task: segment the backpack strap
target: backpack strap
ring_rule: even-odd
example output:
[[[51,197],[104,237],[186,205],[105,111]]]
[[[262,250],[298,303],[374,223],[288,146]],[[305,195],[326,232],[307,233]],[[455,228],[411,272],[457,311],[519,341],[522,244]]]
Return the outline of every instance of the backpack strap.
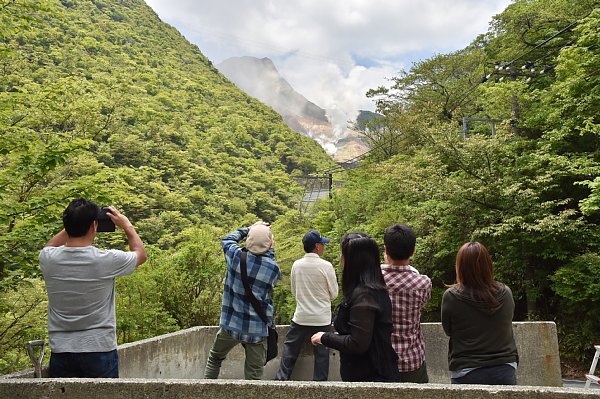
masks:
[[[249,300],[257,314],[258,314],[265,324],[270,325],[264,309],[254,295],[250,287],[248,278],[247,273],[247,251],[244,247],[240,256],[240,264],[241,276],[245,291],[245,296],[247,300]]]

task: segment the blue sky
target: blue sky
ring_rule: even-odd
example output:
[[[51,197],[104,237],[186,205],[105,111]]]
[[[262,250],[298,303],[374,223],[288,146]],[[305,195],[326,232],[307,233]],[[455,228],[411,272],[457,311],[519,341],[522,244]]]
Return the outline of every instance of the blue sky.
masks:
[[[220,0],[146,0],[163,21],[177,28],[188,40],[196,45],[215,65],[232,56],[270,57],[280,73],[297,91],[316,104],[326,109],[331,120],[346,123],[359,109],[374,110],[374,104],[365,96],[366,90],[386,84],[388,78],[397,75],[401,69],[408,70],[413,62],[428,58],[437,53],[446,53],[466,47],[478,34],[485,33],[493,16],[501,12],[510,4],[509,0]]]

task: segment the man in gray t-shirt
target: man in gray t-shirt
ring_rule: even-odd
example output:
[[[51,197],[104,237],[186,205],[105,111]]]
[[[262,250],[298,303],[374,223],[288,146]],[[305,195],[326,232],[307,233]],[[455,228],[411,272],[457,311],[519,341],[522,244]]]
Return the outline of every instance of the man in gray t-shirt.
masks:
[[[63,230],[52,238],[40,252],[39,261],[48,294],[48,332],[51,351],[49,370],[50,377],[79,377],[118,378],[118,367],[114,287],[116,277],[131,274],[147,257],[144,245],[128,218],[112,207],[108,207],[107,215],[113,223],[124,231],[127,237],[130,251],[110,250],[100,250],[92,245],[95,238],[100,208],[93,202],[81,198],[72,201],[63,213]]]

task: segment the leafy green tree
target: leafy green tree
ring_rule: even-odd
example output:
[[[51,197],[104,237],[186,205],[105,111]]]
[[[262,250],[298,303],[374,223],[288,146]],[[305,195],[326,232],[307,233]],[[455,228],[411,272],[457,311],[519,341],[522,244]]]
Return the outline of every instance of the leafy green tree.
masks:
[[[142,0],[121,1],[113,0],[0,0],[0,295],[21,291],[24,278],[39,276],[36,256],[45,242],[61,228],[60,214],[71,199],[84,196],[102,205],[115,204],[135,223],[145,243],[157,249],[149,268],[142,268],[138,275],[118,283],[120,341],[147,336],[198,323],[215,323],[218,310],[220,284],[212,280],[216,265],[222,266],[220,251],[213,251],[214,237],[208,237],[202,230],[226,229],[259,218],[272,221],[295,206],[300,191],[292,177],[335,164],[317,143],[290,130],[273,110],[241,92],[214,68],[210,61],[173,28],[162,22]],[[97,246],[127,249],[124,237],[117,232],[98,235]],[[1,356],[7,359],[16,357],[12,349]],[[163,296],[161,292],[173,292],[173,297]]]
[[[134,274],[117,279],[117,290],[116,303],[118,342],[122,343],[135,341],[175,331],[180,328],[171,314],[167,312],[162,301],[159,282],[160,274],[152,269],[153,260],[155,256],[152,252],[149,263],[139,266]]]
[[[553,288],[561,298],[561,313],[559,326],[561,334],[561,348],[567,356],[580,360],[588,359],[592,352],[591,347],[592,343],[597,342],[600,325],[600,319],[597,315],[597,311],[600,304],[598,302],[599,286],[595,277],[600,269],[600,256],[596,253],[587,253],[571,259],[552,276]]]
[[[581,184],[587,185],[591,190],[590,196],[580,201],[580,205],[583,213],[587,215],[598,213],[600,210],[600,177],[596,177],[593,181],[582,181]]]
[[[412,225],[419,236],[414,265],[434,279],[434,293],[427,319],[438,320],[437,307],[446,284],[454,282],[454,258],[461,243],[470,240],[481,240],[493,252],[497,277],[512,288],[517,302],[516,319],[550,319],[559,322],[561,348],[565,354],[574,354],[597,340],[597,304],[579,297],[573,293],[593,292],[593,280],[568,279],[570,271],[581,274],[592,273],[599,250],[598,183],[600,160],[598,129],[598,10],[587,0],[570,8],[571,3],[560,0],[516,1],[494,19],[491,30],[463,50],[416,63],[410,70],[393,79],[392,87],[371,90],[382,115],[380,131],[374,132],[373,147],[385,144],[384,132],[392,132],[407,141],[394,149],[396,155],[373,157],[362,164],[360,169],[347,174],[346,181],[317,219],[337,236],[349,230],[364,230],[381,240],[384,228],[397,221]],[[464,116],[499,119],[494,139],[485,125],[475,126],[463,140],[459,120]],[[532,61],[537,72],[528,82],[521,68]],[[586,322],[578,320],[575,312],[579,306],[590,317]]]
[[[484,69],[485,54],[479,43],[475,42],[471,46],[450,54],[440,54],[426,60],[417,62],[412,66],[409,72],[403,72],[397,77],[392,78],[393,84],[388,88],[382,87],[369,91],[368,96],[375,98],[379,109],[384,115],[388,115],[392,112],[406,111],[418,113],[422,118],[435,121],[460,121],[461,117],[474,111],[472,92],[485,74]]]
[[[20,289],[0,292],[0,350],[3,355],[0,359],[0,374],[5,374],[26,368],[33,367],[26,351],[27,341],[43,339],[46,335],[47,296],[42,282],[36,279],[28,279],[20,284]],[[46,344],[45,356],[49,355],[49,348]]]

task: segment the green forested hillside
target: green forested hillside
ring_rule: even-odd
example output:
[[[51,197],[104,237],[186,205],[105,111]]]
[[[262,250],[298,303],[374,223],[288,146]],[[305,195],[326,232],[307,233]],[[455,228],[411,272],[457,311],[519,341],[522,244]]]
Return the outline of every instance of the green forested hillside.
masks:
[[[536,0],[517,0],[492,20],[490,31],[477,38],[468,47],[450,54],[441,54],[414,64],[411,69],[395,77],[390,87],[375,88],[369,93],[378,103],[378,111],[385,116],[364,133],[372,144],[370,159],[346,177],[346,183],[323,208],[318,218],[319,229],[335,238],[350,230],[363,229],[382,240],[384,228],[395,222],[407,223],[415,229],[419,237],[413,265],[433,278],[435,288],[426,319],[438,322],[441,295],[447,285],[455,282],[455,256],[462,243],[471,240],[482,241],[493,253],[497,278],[511,287],[517,303],[515,320],[550,320],[558,322],[562,358],[582,359],[593,354],[592,345],[600,341],[600,286],[597,278],[600,266],[600,10],[596,1]],[[463,138],[462,117],[497,120],[494,138],[488,122],[470,121],[467,138]]]
[[[61,227],[61,212],[72,197],[83,196],[119,207],[135,224],[144,241],[151,246],[151,261],[134,277],[119,282],[119,341],[134,339],[195,324],[214,323],[218,309],[222,263],[218,240],[224,232],[260,218],[270,221],[294,207],[301,193],[291,176],[310,172],[333,163],[317,143],[290,130],[273,110],[241,92],[214,68],[210,61],[174,29],[162,22],[142,0],[0,0],[0,316],[0,353],[0,373],[24,362],[23,341],[45,335],[44,296],[37,275],[37,253],[41,247]],[[117,233],[98,236],[99,245],[123,246],[123,236]]]

